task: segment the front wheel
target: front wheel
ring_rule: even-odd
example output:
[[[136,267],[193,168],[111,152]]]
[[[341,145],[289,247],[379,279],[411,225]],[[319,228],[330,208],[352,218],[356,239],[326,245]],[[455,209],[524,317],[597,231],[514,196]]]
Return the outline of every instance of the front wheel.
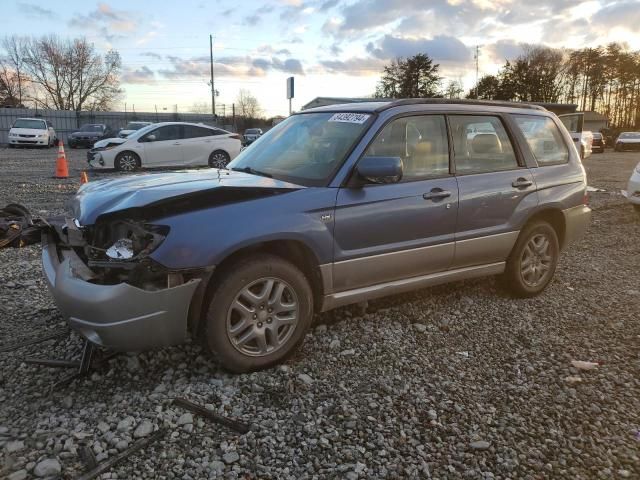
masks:
[[[277,256],[261,254],[246,258],[220,273],[220,282],[210,298],[205,321],[204,335],[208,347],[226,369],[238,373],[264,369],[282,361],[294,352],[301,343],[312,322],[313,310],[313,295],[307,278],[296,266]]]
[[[503,275],[503,283],[515,296],[524,298],[538,295],[546,288],[551,281],[555,272],[559,258],[559,244],[556,232],[550,224],[544,221],[536,221],[527,225],[522,231],[508,259],[505,271]]]
[[[217,151],[212,152],[209,158],[208,163],[210,167],[215,168],[222,169],[226,168],[227,164],[229,163],[230,159],[229,155],[225,152],[220,150],[215,150]]]
[[[140,158],[133,152],[126,151],[118,154],[115,159],[114,164],[115,169],[119,171],[132,172],[138,169],[141,165]]]

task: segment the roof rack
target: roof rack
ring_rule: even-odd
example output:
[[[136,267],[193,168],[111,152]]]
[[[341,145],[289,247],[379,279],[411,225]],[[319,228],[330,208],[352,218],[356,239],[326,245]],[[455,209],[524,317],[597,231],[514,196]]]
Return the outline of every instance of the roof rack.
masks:
[[[529,103],[512,102],[508,101],[490,100],[458,99],[434,98],[412,98],[408,99],[393,100],[389,103],[378,108],[375,112],[380,112],[394,107],[407,105],[424,104],[455,104],[472,105],[495,106],[530,109],[535,110],[547,110],[543,107]]]

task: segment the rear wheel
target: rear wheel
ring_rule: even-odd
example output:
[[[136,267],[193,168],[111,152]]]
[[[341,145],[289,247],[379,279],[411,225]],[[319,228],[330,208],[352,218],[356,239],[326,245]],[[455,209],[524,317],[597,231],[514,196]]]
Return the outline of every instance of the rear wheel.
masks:
[[[204,326],[204,335],[208,347],[226,369],[238,373],[263,369],[282,361],[294,352],[301,343],[311,324],[313,313],[313,298],[311,288],[304,274],[292,264],[277,256],[262,254],[245,258],[220,274],[220,282],[211,295]]]
[[[544,221],[535,221],[526,225],[521,233],[508,259],[505,271],[503,275],[503,283],[516,297],[531,297],[540,294],[552,280],[559,258],[559,244],[556,232],[550,224]]]
[[[216,150],[210,154],[208,163],[210,167],[215,168],[221,169],[226,168],[227,164],[229,163],[230,159],[229,155],[225,152],[221,150]]]
[[[141,164],[139,156],[133,152],[125,151],[118,154],[115,159],[114,165],[116,170],[120,171],[131,172],[136,170],[140,168]]]

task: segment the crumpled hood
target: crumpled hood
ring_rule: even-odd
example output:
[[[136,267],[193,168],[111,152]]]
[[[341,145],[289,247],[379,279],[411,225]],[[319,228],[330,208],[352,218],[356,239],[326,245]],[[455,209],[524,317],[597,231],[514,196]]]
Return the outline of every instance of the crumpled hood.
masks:
[[[205,170],[189,170],[176,172],[143,174],[89,182],[82,186],[72,201],[73,215],[81,225],[92,225],[100,215],[127,209],[165,205],[198,197],[200,201],[204,198],[209,206],[214,206],[218,197],[221,203],[229,203],[229,198],[240,201],[258,196],[297,190],[306,187],[274,179],[234,171],[211,169]]]
[[[99,148],[104,147],[111,143],[112,144],[121,144],[127,141],[129,139],[125,138],[111,137],[113,138],[109,138],[105,139],[99,141],[94,144],[94,148]]]

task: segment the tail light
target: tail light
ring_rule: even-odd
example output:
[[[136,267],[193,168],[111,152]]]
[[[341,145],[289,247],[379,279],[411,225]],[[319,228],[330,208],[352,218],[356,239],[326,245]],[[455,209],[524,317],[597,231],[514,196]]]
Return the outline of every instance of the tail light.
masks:
[[[229,137],[229,138],[236,139],[240,140],[240,135],[238,134],[231,134]]]

